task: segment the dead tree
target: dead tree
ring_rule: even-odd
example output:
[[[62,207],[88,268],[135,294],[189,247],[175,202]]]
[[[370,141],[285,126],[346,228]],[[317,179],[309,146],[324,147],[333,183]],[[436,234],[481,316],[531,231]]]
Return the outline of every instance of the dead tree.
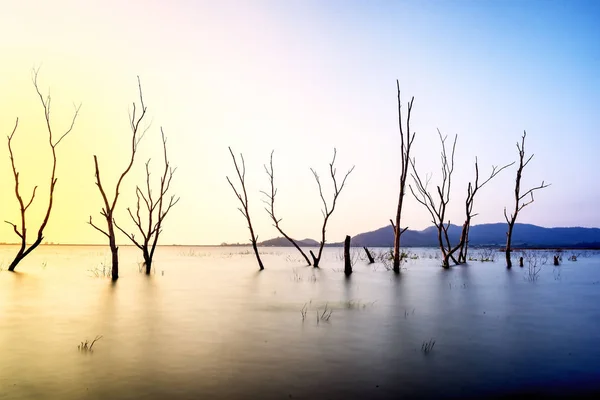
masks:
[[[346,235],[344,243],[344,261],[345,265],[344,270],[345,275],[348,276],[352,274],[352,261],[350,255],[351,237],[348,235]]]
[[[111,252],[112,269],[111,273],[113,282],[117,280],[119,271],[118,248],[116,244],[116,238],[114,214],[120,192],[119,189],[125,177],[131,169],[138,149],[138,145],[146,130],[140,134],[140,125],[146,114],[147,109],[143,101],[142,89],[140,80],[138,75],[138,86],[141,110],[140,115],[136,115],[137,111],[136,104],[134,101],[132,111],[129,116],[130,128],[132,133],[131,140],[131,155],[128,163],[125,169],[120,176],[115,187],[113,200],[110,201],[101,180],[98,160],[96,155],[94,155],[94,160],[96,184],[100,192],[103,201],[103,205],[100,213],[104,218],[107,225],[105,230],[94,224],[90,215],[88,223],[89,224],[108,238]]]
[[[127,209],[129,215],[142,236],[142,240],[137,240],[134,234],[125,231],[115,222],[115,226],[126,236],[141,250],[144,258],[145,274],[150,275],[154,253],[158,242],[159,236],[162,232],[162,227],[164,220],[171,209],[179,200],[180,198],[173,195],[166,201],[167,193],[170,188],[171,181],[176,169],[171,167],[167,156],[166,138],[161,127],[161,133],[163,148],[164,171],[160,179],[160,185],[158,196],[154,199],[152,193],[150,179],[151,174],[149,169],[150,159],[145,163],[146,175],[146,183],[145,194],[139,186],[136,187],[136,195],[137,199],[135,216],[129,207]],[[147,215],[147,220],[143,221],[141,216],[142,208],[145,215]],[[140,204],[143,200],[143,206]]]
[[[245,164],[243,154],[240,153],[240,155],[242,166],[242,171],[238,166],[236,159],[232,151],[231,147],[228,148],[232,157],[237,174],[241,184],[243,196],[241,195],[232,183],[228,176],[226,178],[238,199],[243,206],[237,209],[240,211],[247,221],[251,237],[250,240],[259,265],[259,270],[264,270],[264,267],[258,251],[257,244],[258,236],[255,235],[252,225],[250,215],[249,216],[248,199],[245,184]]]
[[[363,246],[363,248],[367,256],[369,263],[369,264],[373,264],[375,261],[369,250],[366,246]]]
[[[401,228],[401,216],[403,205],[403,201],[405,194],[406,179],[408,175],[408,167],[410,163],[410,152],[412,144],[414,140],[415,134],[410,132],[410,119],[414,98],[413,96],[407,107],[406,130],[403,130],[401,106],[401,97],[399,83],[397,79],[398,122],[401,140],[401,165],[400,188],[397,210],[395,221],[392,225],[394,229],[394,242],[393,265],[393,270],[396,274],[400,272],[400,237],[409,227]]]
[[[269,177],[271,189],[270,194],[264,191],[260,191],[268,198],[268,201],[264,200],[263,201],[269,208],[265,207],[265,209],[273,221],[273,225],[279,232],[285,238],[299,251],[306,261],[308,266],[312,265],[311,264],[310,260],[304,252],[299,246],[296,241],[286,234],[279,225],[282,220],[281,218],[276,218],[275,213],[274,207],[275,197],[277,193],[277,190],[274,185],[273,150],[270,157],[270,169],[265,164],[264,167],[266,172]]]
[[[318,175],[312,167],[311,170],[318,186],[320,196],[324,206],[322,213],[324,218],[321,232],[322,236],[317,257],[316,257],[311,249],[310,253],[313,259],[313,265],[315,268],[319,267],[319,263],[322,255],[322,251],[326,241],[326,225],[335,208],[337,199],[341,192],[350,173],[354,170],[355,166],[352,167],[345,175],[340,186],[337,185],[336,172],[334,165],[336,157],[336,150],[334,147],[334,153],[332,161],[329,165],[330,167],[330,174],[333,181],[334,189],[334,194],[331,208],[329,209],[323,194],[321,183]]]
[[[467,260],[469,232],[472,218],[478,215],[477,213],[473,214],[474,199],[477,192],[503,170],[513,165],[514,162],[503,166],[499,168],[496,166],[492,166],[492,170],[488,178],[480,184],[479,179],[478,161],[476,157],[475,162],[475,178],[474,183],[470,182],[468,183],[467,196],[465,203],[465,214],[466,218],[462,228],[460,240],[461,247],[460,247],[458,259],[459,263],[466,263]]]
[[[449,268],[451,259],[456,265],[459,261],[454,257],[454,253],[461,247],[461,243],[453,247],[450,242],[448,232],[450,225],[450,221],[445,223],[446,208],[450,200],[451,179],[454,168],[454,158],[457,136],[455,136],[449,162],[445,143],[447,136],[443,137],[438,129],[438,133],[442,144],[441,160],[442,166],[442,184],[436,188],[436,192],[438,199],[437,203],[432,194],[427,189],[430,179],[429,175],[424,183],[417,173],[414,159],[410,160],[413,172],[412,176],[415,183],[416,189],[419,195],[413,190],[412,185],[408,186],[415,199],[425,207],[431,215],[433,224],[437,227],[439,247],[442,253],[442,267]]]
[[[15,184],[15,195],[19,203],[21,219],[20,226],[9,221],[4,221],[8,224],[12,226],[15,233],[20,239],[20,246],[18,251],[8,268],[9,271],[14,271],[18,264],[29,254],[40,245],[44,238],[43,232],[48,223],[51,213],[54,197],[53,197],[57,181],[56,174],[57,158],[56,153],[56,149],[63,139],[72,131],[80,109],[81,105],[76,107],[69,127],[59,136],[58,140],[54,140],[52,127],[50,119],[51,101],[50,93],[45,98],[41,93],[37,82],[39,69],[34,69],[32,78],[34,86],[43,108],[48,140],[52,155],[52,169],[49,186],[49,193],[48,204],[44,218],[38,229],[37,236],[34,242],[27,248],[27,240],[26,212],[33,202],[36,194],[37,186],[34,187],[30,200],[25,204],[21,194],[19,183],[19,172],[17,171],[12,144],[12,140],[18,128],[19,119],[17,118],[12,132],[8,137],[8,145],[9,153]]]
[[[511,243],[514,226],[519,212],[534,201],[533,192],[547,187],[551,184],[546,184],[542,181],[541,185],[530,189],[521,194],[521,180],[523,170],[532,159],[534,155],[532,154],[525,162],[525,144],[526,132],[524,131],[521,142],[516,144],[519,154],[519,165],[517,172],[515,186],[515,207],[513,213],[509,216],[507,215],[506,206],[504,209],[504,215],[508,225],[507,238],[507,242],[505,251],[507,268],[511,268],[512,264],[510,255],[511,251]],[[530,199],[524,201],[529,195]]]

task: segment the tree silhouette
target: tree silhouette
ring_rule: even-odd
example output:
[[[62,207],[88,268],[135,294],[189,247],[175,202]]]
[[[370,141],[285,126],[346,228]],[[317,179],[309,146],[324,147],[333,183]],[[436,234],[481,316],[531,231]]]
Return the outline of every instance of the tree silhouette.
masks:
[[[268,206],[265,209],[273,221],[273,225],[280,233],[283,236],[299,251],[306,261],[310,267],[311,263],[308,257],[295,241],[283,231],[279,224],[282,219],[280,218],[276,218],[274,206],[277,190],[274,185],[274,177],[273,156],[274,150],[272,150],[270,158],[270,167],[264,166],[266,172],[269,177],[271,190],[270,193],[264,191],[260,191],[268,198],[268,201],[264,200],[262,201]]]
[[[465,203],[465,214],[466,218],[462,228],[460,240],[460,246],[458,261],[460,263],[466,263],[468,250],[468,237],[472,218],[479,214],[473,213],[473,209],[475,196],[478,191],[503,170],[513,165],[514,162],[503,166],[499,168],[496,166],[492,166],[492,170],[488,178],[484,181],[480,183],[479,180],[479,174],[478,161],[476,157],[475,162],[475,179],[473,183],[469,181],[467,191],[467,197]]]
[[[410,120],[414,97],[410,101],[407,106],[406,129],[404,132],[402,124],[401,97],[399,82],[397,79],[398,122],[401,140],[401,165],[400,188],[395,224],[392,220],[392,226],[394,230],[393,270],[396,274],[400,272],[400,240],[401,236],[409,227],[400,228],[401,221],[401,217],[403,206],[403,201],[405,194],[406,179],[408,175],[408,169],[410,162],[410,150],[415,137],[415,132],[411,136],[410,129]]]
[[[145,163],[146,175],[146,183],[145,194],[139,186],[136,187],[136,195],[137,199],[135,216],[129,207],[127,209],[130,217],[136,226],[142,236],[142,240],[136,240],[135,234],[126,232],[115,222],[115,226],[126,236],[142,251],[144,261],[145,271],[148,276],[151,273],[152,261],[159,237],[162,232],[162,225],[170,209],[180,200],[173,195],[170,196],[168,203],[165,199],[170,188],[170,184],[174,173],[176,169],[171,167],[167,156],[166,139],[162,127],[161,132],[163,147],[164,170],[160,180],[160,185],[158,195],[155,199],[152,193],[150,179],[151,174],[149,169],[150,159]],[[144,222],[141,215],[142,211],[147,216]]]
[[[511,243],[514,226],[519,212],[534,201],[533,192],[547,187],[551,184],[546,184],[542,181],[541,185],[532,188],[521,194],[521,180],[523,170],[532,159],[534,155],[533,153],[525,162],[525,144],[526,132],[524,131],[521,142],[516,144],[519,154],[519,166],[517,171],[514,194],[515,192],[515,207],[513,213],[509,216],[507,215],[506,206],[504,209],[504,215],[508,224],[507,241],[505,253],[507,268],[511,268],[512,264],[510,255],[511,251]],[[524,201],[529,195],[530,199]]]
[[[455,136],[449,161],[445,143],[447,136],[443,137],[438,129],[438,134],[440,138],[442,146],[441,158],[442,168],[442,185],[436,187],[437,201],[434,199],[435,195],[428,191],[428,186],[430,179],[430,175],[426,178],[425,182],[420,178],[416,170],[414,158],[410,161],[412,166],[413,172],[412,176],[415,183],[417,194],[411,185],[408,186],[415,199],[425,207],[431,215],[433,224],[437,227],[438,244],[442,253],[442,267],[449,268],[451,259],[456,265],[458,262],[453,254],[461,247],[461,243],[453,247],[450,242],[448,232],[450,225],[450,220],[445,224],[445,217],[447,206],[450,200],[451,179],[454,168],[454,158],[457,136]]]
[[[51,114],[51,98],[50,94],[44,97],[39,89],[38,80],[39,68],[33,70],[32,75],[33,84],[43,108],[46,128],[48,135],[48,141],[52,155],[52,170],[50,179],[48,204],[44,218],[38,229],[37,236],[34,242],[27,248],[27,236],[26,213],[28,209],[35,199],[36,192],[38,185],[34,187],[30,200],[25,204],[21,192],[19,179],[20,175],[17,170],[12,143],[13,139],[18,127],[19,119],[17,118],[12,132],[8,137],[8,145],[9,153],[15,184],[15,195],[19,203],[21,220],[19,225],[9,221],[4,221],[12,226],[15,233],[20,239],[20,246],[18,251],[8,268],[9,271],[14,271],[18,264],[40,244],[44,238],[43,232],[48,223],[52,210],[54,198],[54,193],[57,181],[56,174],[57,159],[56,150],[58,146],[67,135],[72,131],[80,109],[81,105],[75,107],[74,115],[68,128],[59,136],[58,140],[54,140],[52,124],[50,120]]]
[[[334,153],[332,161],[329,165],[330,167],[330,175],[332,179],[334,187],[334,194],[331,207],[329,209],[323,194],[321,183],[318,175],[312,167],[311,169],[318,186],[320,196],[324,206],[322,213],[324,218],[321,232],[322,236],[319,247],[318,256],[315,256],[311,249],[310,253],[313,259],[313,265],[315,268],[319,266],[323,248],[326,241],[326,225],[335,208],[338,197],[341,192],[350,173],[354,170],[355,166],[352,167],[345,175],[340,186],[338,188],[336,177],[336,170],[334,167],[336,156],[336,150],[334,147]]]
[[[134,101],[132,111],[129,115],[130,128],[132,133],[131,142],[131,155],[128,163],[125,169],[121,174],[118,180],[115,188],[113,200],[109,201],[106,191],[102,184],[99,165],[97,156],[94,154],[94,160],[96,184],[100,192],[104,204],[100,213],[105,219],[107,226],[105,230],[94,224],[92,220],[92,216],[89,217],[89,224],[108,238],[112,259],[112,268],[111,272],[112,280],[115,281],[119,278],[119,272],[118,248],[116,244],[114,213],[120,193],[119,189],[125,177],[131,169],[135,158],[139,142],[142,138],[145,132],[139,133],[140,129],[140,125],[146,114],[147,109],[144,104],[141,83],[138,75],[138,86],[141,111],[138,117],[136,104]]]
[[[231,148],[229,146],[229,150],[234,163],[235,168],[242,187],[243,198],[228,177],[226,178],[242,206],[238,209],[246,219],[251,236],[251,243],[259,265],[260,271],[264,270],[264,267],[258,251],[257,244],[258,237],[255,234],[252,225],[248,205],[248,199],[245,184],[245,164],[243,154],[240,153],[242,167],[241,172]]]

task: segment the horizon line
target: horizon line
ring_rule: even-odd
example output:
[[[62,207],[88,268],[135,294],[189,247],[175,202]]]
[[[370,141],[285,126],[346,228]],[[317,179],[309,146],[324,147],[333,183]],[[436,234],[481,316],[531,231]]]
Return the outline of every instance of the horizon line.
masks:
[[[246,246],[251,245],[251,242],[245,243],[231,243],[223,242],[220,244],[184,244],[180,243],[162,244],[157,244],[157,246],[166,247],[184,246],[193,247],[223,247]],[[45,246],[107,246],[107,243],[69,243],[47,242],[39,244]],[[600,229],[600,227],[567,226],[546,227],[529,223],[516,223],[516,225],[527,225],[534,226],[546,229]],[[17,246],[21,244],[19,243],[0,242],[0,246]],[[502,222],[492,222],[473,225],[471,227],[483,225],[490,225],[505,224]],[[373,230],[361,232],[353,236],[367,233],[370,233],[383,228],[390,227],[386,225]],[[119,247],[137,247],[135,244],[119,244]],[[435,228],[435,225],[430,225],[429,227],[422,229],[416,232],[421,232],[431,228]],[[280,236],[261,241],[259,244],[270,240],[283,238]],[[318,242],[317,240],[310,238],[305,238],[303,239],[293,239],[296,240],[314,240]],[[327,244],[331,245],[339,242],[330,242]],[[462,225],[450,224],[459,227]],[[416,231],[409,228],[408,231]]]

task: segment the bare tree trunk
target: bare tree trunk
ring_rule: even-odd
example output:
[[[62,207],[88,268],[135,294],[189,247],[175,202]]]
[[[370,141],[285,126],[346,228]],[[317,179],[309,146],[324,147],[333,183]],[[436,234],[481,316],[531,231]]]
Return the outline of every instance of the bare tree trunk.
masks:
[[[450,220],[447,225],[442,225],[442,230],[444,234],[444,237],[446,245],[447,258],[448,260],[452,260],[453,263],[457,265],[459,264],[458,260],[454,257],[454,253],[461,247],[462,247],[462,244],[459,239],[459,243],[456,246],[452,247],[449,237],[448,231],[450,227]]]
[[[461,234],[460,243],[461,244],[458,259],[458,263],[466,263],[468,250],[469,234],[472,218],[476,216],[477,214],[473,212],[475,196],[479,190],[483,187],[502,171],[514,164],[514,162],[503,166],[499,168],[496,166],[492,166],[492,170],[488,178],[484,181],[480,183],[479,180],[479,171],[477,158],[475,158],[475,179],[473,183],[469,181],[467,189],[467,195],[465,203],[465,220]]]
[[[287,240],[291,242],[296,249],[300,252],[302,256],[305,260],[308,266],[311,266],[311,263],[309,259],[302,249],[299,246],[296,241],[295,241],[290,237],[285,234],[284,233],[282,230],[279,230],[279,231]]]
[[[371,254],[368,248],[366,246],[362,248],[365,250],[363,251],[365,251],[369,261],[369,264],[371,264],[375,262],[374,259]]]
[[[322,230],[322,233],[321,231],[322,237],[320,243],[317,257],[315,257],[313,252],[311,250],[311,255],[313,259],[313,266],[318,269],[320,261],[326,238],[326,226],[329,216],[330,215],[326,215],[324,219]]]
[[[468,244],[468,238],[470,226],[470,217],[468,217],[464,224],[461,232],[460,241],[460,247],[459,251],[458,262],[462,264],[467,262]]]
[[[442,254],[442,267],[446,269],[450,268],[449,259],[449,255],[444,244],[442,232],[443,232],[443,225],[438,226],[438,241],[440,245],[440,249]]]
[[[400,187],[397,211],[395,221],[392,225],[394,229],[394,242],[393,265],[393,271],[400,274],[400,240],[401,236],[408,228],[401,229],[401,217],[403,205],[403,201],[405,194],[406,179],[408,175],[408,169],[410,157],[410,151],[415,135],[410,133],[410,119],[414,96],[408,104],[408,109],[406,123],[406,132],[403,132],[401,106],[401,96],[400,92],[399,81],[397,80],[398,119],[401,141],[401,166]]]
[[[146,250],[143,250],[143,256],[144,260],[145,272],[146,275],[150,275],[151,274],[152,262],[153,257],[147,249],[146,247]]]
[[[318,260],[316,256],[315,255],[311,249],[309,252],[313,260],[313,263],[317,262],[316,263],[318,264]],[[319,266],[315,264],[314,264],[312,265],[316,268]]]
[[[507,268],[511,268],[512,267],[511,256],[511,245],[514,222],[510,223],[510,221],[508,225],[507,238],[507,244],[505,250],[505,256]]]
[[[48,223],[53,205],[55,187],[57,182],[56,173],[57,162],[56,149],[62,140],[72,131],[81,106],[76,107],[74,114],[69,127],[65,131],[56,141],[53,135],[53,130],[50,121],[50,110],[51,98],[49,94],[44,98],[39,89],[37,80],[39,70],[34,69],[32,75],[33,84],[44,110],[44,114],[48,136],[48,140],[50,147],[53,161],[50,180],[48,204],[44,218],[38,229],[36,240],[27,249],[27,237],[26,212],[33,202],[36,194],[37,186],[34,187],[30,200],[26,205],[20,193],[19,179],[20,175],[16,168],[15,159],[12,147],[12,141],[18,127],[19,119],[17,118],[12,132],[8,137],[8,144],[9,156],[15,182],[15,195],[19,204],[21,217],[20,228],[15,224],[9,221],[4,221],[8,224],[12,226],[15,233],[20,239],[20,248],[10,264],[7,270],[13,272],[17,266],[25,257],[39,246],[43,239],[43,232]]]
[[[506,250],[506,260],[507,268],[511,268],[512,264],[510,256],[512,236],[515,223],[519,212],[534,201],[533,192],[547,187],[551,184],[546,184],[542,181],[541,185],[528,190],[523,194],[521,194],[520,188],[523,169],[532,159],[534,155],[532,154],[525,162],[525,144],[526,132],[524,131],[520,145],[517,141],[517,148],[519,152],[519,166],[517,171],[514,194],[515,192],[515,207],[513,212],[510,217],[507,215],[506,206],[504,209],[504,215],[508,225]],[[524,201],[522,200],[528,196],[531,196],[530,200]]]
[[[264,270],[264,267],[258,251],[256,239],[252,241],[252,245],[259,267],[260,270]]]
[[[21,247],[11,263],[8,268],[8,271],[13,272],[18,264],[32,251],[40,245],[42,239],[38,239],[29,247],[30,251],[26,251],[23,247]]]
[[[344,247],[344,257],[345,265],[344,272],[346,276],[348,276],[353,273],[352,272],[352,266],[351,262],[350,253],[351,237],[347,235],[345,238]]]
[[[8,271],[13,272],[20,261],[24,258],[22,253],[23,252],[19,251],[12,262],[11,263],[8,268]]]
[[[242,187],[241,194],[240,194],[227,176],[227,180],[235,193],[242,206],[238,209],[246,219],[251,236],[251,243],[259,266],[259,270],[265,270],[257,247],[257,237],[254,232],[249,214],[248,199],[245,184],[245,162],[242,154],[240,154],[242,164],[242,168],[241,172],[231,147],[228,147],[233,160],[236,171]]]
[[[117,281],[119,276],[118,259],[118,247],[116,244],[116,237],[113,224],[111,223],[107,223],[109,242],[109,246],[111,253],[111,277],[113,281]],[[108,212],[106,218],[107,221],[113,221],[112,212]]]
[[[110,247],[112,258],[112,264],[111,277],[114,282],[118,279],[119,268],[118,263],[119,265],[118,252],[118,248],[114,242],[110,243]]]

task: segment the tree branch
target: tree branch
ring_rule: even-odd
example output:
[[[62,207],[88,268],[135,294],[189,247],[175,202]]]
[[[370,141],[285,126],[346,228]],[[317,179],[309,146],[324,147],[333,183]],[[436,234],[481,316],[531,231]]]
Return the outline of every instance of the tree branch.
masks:
[[[92,220],[92,217],[90,216],[88,223],[90,225],[97,230],[106,236],[110,238],[109,234],[100,228],[95,225]]]
[[[19,232],[17,226],[13,223],[9,221],[5,220],[6,223],[13,226],[14,231],[19,237],[23,239],[23,235]]]
[[[326,239],[325,235],[326,233],[326,226],[329,218],[335,210],[337,199],[345,184],[347,178],[354,169],[354,165],[345,175],[340,186],[338,188],[336,177],[336,169],[334,166],[337,152],[335,147],[332,161],[329,165],[330,169],[330,175],[333,181],[334,192],[331,209],[328,209],[327,203],[324,197],[320,180],[318,175],[314,169],[310,168],[317,183],[321,199],[324,205],[324,209],[322,212],[324,217],[322,229],[322,239],[320,243],[319,252],[316,258],[312,252],[313,257],[313,266],[318,267],[322,252]]]

